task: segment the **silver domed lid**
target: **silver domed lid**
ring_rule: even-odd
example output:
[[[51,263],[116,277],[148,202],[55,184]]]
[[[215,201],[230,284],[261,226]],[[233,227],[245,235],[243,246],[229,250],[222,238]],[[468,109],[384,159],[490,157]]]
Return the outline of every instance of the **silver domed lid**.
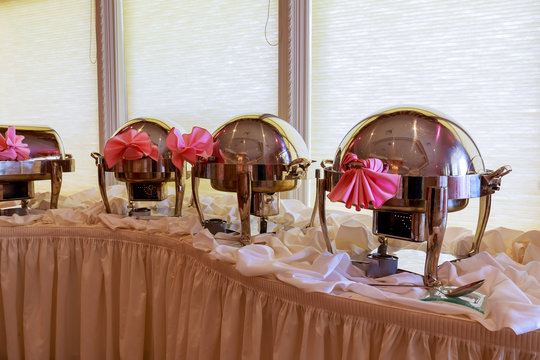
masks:
[[[42,126],[15,126],[16,134],[24,136],[23,143],[28,145],[30,152],[30,158],[35,160],[38,159],[61,159],[65,158],[64,146],[61,139],[56,131],[50,127]],[[0,132],[3,136],[10,125],[0,125]]]
[[[356,154],[360,159],[377,158],[389,164],[389,173],[411,176],[460,176],[484,172],[484,164],[477,146],[467,132],[456,123],[441,115],[428,110],[410,107],[399,107],[389,109],[370,116],[365,119],[352,128],[342,141],[336,153],[333,169],[338,171],[344,156],[348,153]]]
[[[131,120],[120,127],[112,136],[115,136],[130,130],[133,129],[139,132],[143,131],[147,133],[152,143],[156,145],[160,156],[165,158],[164,154],[170,154],[170,150],[167,148],[166,141],[167,136],[172,127],[162,121],[155,119],[142,117]]]
[[[228,164],[270,164],[274,165],[289,164],[294,160],[308,157],[308,149],[300,134],[287,122],[273,115],[266,114],[264,115],[247,115],[238,117],[227,122],[214,132],[214,141],[218,141],[222,159],[219,161]]]

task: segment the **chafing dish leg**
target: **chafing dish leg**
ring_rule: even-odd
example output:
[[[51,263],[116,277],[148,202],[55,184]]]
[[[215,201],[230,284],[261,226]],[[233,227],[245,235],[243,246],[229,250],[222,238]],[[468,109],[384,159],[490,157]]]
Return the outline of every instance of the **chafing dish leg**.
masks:
[[[192,168],[191,172],[187,172],[187,169],[186,172],[186,177],[189,176],[191,180],[192,184],[192,190],[194,187],[198,189],[199,188],[200,180],[200,179],[201,178],[192,176],[192,172],[195,170]],[[192,195],[189,206],[194,207],[196,207],[195,198],[197,197]]]
[[[467,256],[472,256],[478,253],[480,247],[481,241],[485,231],[490,213],[491,203],[491,194],[487,195],[479,198],[479,216],[478,223],[476,231],[474,238],[472,247]]]
[[[319,199],[319,192],[320,191],[316,190],[314,205],[310,221],[306,227],[307,228],[313,227],[315,222],[315,218],[317,214],[318,205]],[[317,181],[316,179],[317,182],[320,177],[320,169],[316,169],[315,174]],[[316,185],[318,186],[318,182]]]
[[[204,215],[201,209],[199,199],[198,193],[199,185],[198,177],[196,177],[196,174],[195,169],[192,168],[191,176],[192,196],[192,201],[198,213],[200,222],[203,227],[205,226],[205,222]]]
[[[136,208],[135,209],[135,204],[133,200],[129,200],[129,202],[127,206],[129,210],[128,213],[129,216],[133,216],[132,215]]]
[[[262,217],[260,218],[259,227],[259,233],[262,234],[267,232],[267,219],[266,217]]]
[[[485,231],[490,213],[491,205],[491,195],[500,189],[501,179],[504,176],[510,173],[513,169],[508,165],[498,168],[497,170],[488,172],[482,175],[481,179],[482,181],[482,190],[487,195],[479,197],[479,215],[477,227],[472,246],[467,256],[472,256],[478,253],[483,235]]]
[[[430,187],[427,189],[426,210],[426,216],[428,236],[427,242],[425,268],[424,271],[424,285],[429,286],[438,286],[442,283],[438,279],[438,262],[445,231],[447,219],[447,213],[448,193],[446,187]]]
[[[21,208],[26,210],[28,209],[28,205],[29,203],[28,199],[22,199],[21,202]]]
[[[317,188],[316,186],[317,196],[316,194],[318,200],[317,203],[318,210],[320,223],[322,232],[327,248],[330,253],[334,253],[330,239],[329,235],[326,221],[325,202],[326,189],[325,188],[325,179],[320,177],[319,173],[316,180]]]
[[[104,163],[103,164],[104,156],[96,152],[91,153],[91,157],[95,159],[95,161],[98,171],[98,183],[100,191],[101,196],[107,213],[111,213],[111,209],[107,194],[106,187],[106,179]]]
[[[190,172],[189,170],[188,172],[187,167],[184,168],[185,177],[187,180],[188,176],[190,178],[192,182],[195,181],[198,183],[196,185],[198,189],[200,178],[198,177],[194,178],[191,174],[194,170],[192,168]],[[193,195],[192,195],[190,200],[189,207],[194,207],[196,206],[195,203]],[[193,186],[192,187],[193,189]]]
[[[100,193],[107,213],[111,213],[112,212],[110,204],[108,198],[106,187],[106,177],[105,173],[104,166],[105,165],[101,164],[99,165],[98,166],[98,184],[100,189]]]
[[[175,203],[174,216],[182,216],[182,208],[185,190],[185,182],[183,174],[184,173],[185,165],[183,170],[175,168]]]
[[[16,209],[14,210],[17,214],[22,216],[30,214],[29,213],[29,206],[28,208],[29,203],[28,199],[22,199],[21,202],[21,207],[20,209]],[[2,215],[7,215],[4,211]]]
[[[58,201],[62,183],[62,169],[61,165],[56,162],[51,162],[51,195],[50,208],[55,210],[58,206]]]
[[[240,216],[241,224],[241,242],[247,244],[251,243],[250,213],[252,192],[251,187],[251,173],[248,171],[242,171],[238,172],[237,191],[238,208]]]

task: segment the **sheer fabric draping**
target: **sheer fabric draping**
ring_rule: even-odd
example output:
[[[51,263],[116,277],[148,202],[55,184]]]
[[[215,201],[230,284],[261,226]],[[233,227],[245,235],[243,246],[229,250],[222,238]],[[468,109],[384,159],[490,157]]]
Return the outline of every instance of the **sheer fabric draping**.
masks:
[[[352,358],[357,359],[398,358],[500,358],[504,359],[535,358],[540,350],[540,331],[516,335],[509,329],[491,332],[472,321],[366,303],[319,293],[308,293],[271,279],[241,276],[230,264],[210,259],[208,255],[191,247],[189,235],[172,237],[125,230],[114,230],[92,227],[28,226],[2,229],[0,236],[0,358],[19,359],[77,358],[86,359],[309,359]]]

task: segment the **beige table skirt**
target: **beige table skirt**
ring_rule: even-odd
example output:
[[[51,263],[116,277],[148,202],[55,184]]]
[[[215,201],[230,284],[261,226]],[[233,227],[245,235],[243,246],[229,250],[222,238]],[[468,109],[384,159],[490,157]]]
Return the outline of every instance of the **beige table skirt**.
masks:
[[[178,237],[153,235],[132,231],[115,231],[98,227],[66,227],[26,226],[0,229],[0,359],[226,359],[328,359],[475,358],[533,359],[540,357],[540,331],[516,335],[509,329],[492,333],[475,322],[362,302],[320,293],[306,293],[275,280],[242,276],[229,264],[213,260]]]

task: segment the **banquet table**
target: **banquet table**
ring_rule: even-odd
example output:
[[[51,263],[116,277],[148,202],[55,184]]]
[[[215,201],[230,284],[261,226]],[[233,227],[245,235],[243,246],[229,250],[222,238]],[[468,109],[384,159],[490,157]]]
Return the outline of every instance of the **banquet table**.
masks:
[[[193,246],[192,234],[163,233],[145,228],[124,229],[93,224],[74,225],[65,220],[61,225],[37,223],[21,226],[0,227],[0,359],[334,359],[446,358],[457,359],[535,359],[540,357],[540,330],[532,331],[519,335],[507,328],[492,332],[473,320],[387,304],[375,303],[317,292],[307,292],[268,276],[244,276],[230,263],[218,260]]]

